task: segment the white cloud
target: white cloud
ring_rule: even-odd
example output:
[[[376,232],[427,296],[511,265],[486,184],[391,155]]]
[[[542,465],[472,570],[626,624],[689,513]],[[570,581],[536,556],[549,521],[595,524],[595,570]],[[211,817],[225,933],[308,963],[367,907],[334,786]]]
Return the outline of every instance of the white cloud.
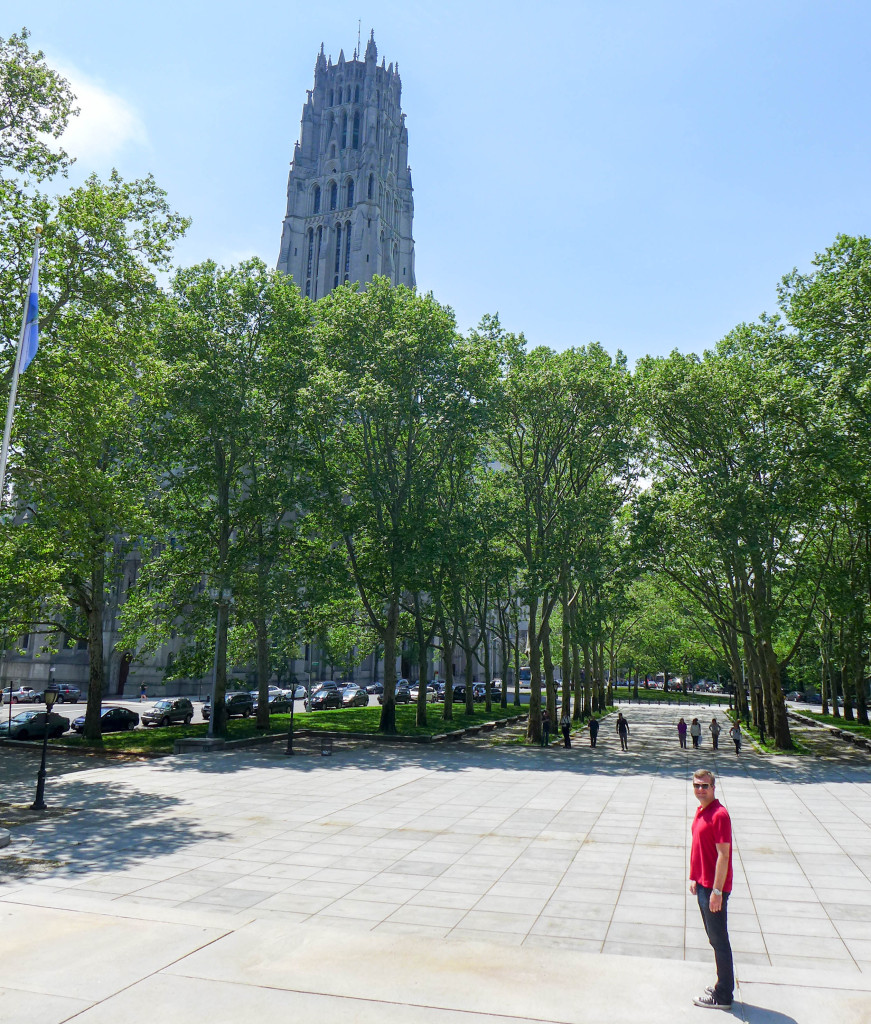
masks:
[[[105,170],[130,146],[148,146],[148,135],[144,123],[136,109],[122,97],[112,92],[80,71],[62,63],[54,63],[55,67],[69,82],[76,97],[76,106],[80,108],[79,116],[71,118],[60,142],[64,149],[77,160],[79,168]]]

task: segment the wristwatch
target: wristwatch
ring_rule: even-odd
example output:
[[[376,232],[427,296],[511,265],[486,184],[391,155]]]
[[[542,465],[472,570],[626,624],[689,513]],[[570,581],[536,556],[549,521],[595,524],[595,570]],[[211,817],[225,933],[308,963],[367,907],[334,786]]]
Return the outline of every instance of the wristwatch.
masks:
[[[723,891],[719,889],[713,887],[712,891],[712,895],[723,897]]]

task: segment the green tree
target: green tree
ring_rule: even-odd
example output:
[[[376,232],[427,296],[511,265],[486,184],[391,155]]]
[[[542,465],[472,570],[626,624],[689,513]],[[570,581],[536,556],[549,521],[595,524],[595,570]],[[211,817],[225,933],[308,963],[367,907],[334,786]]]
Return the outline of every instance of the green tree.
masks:
[[[152,430],[148,442],[155,472],[162,474],[159,493],[152,502],[156,548],[143,568],[125,611],[127,636],[139,639],[140,650],[152,650],[166,642],[176,628],[188,637],[185,670],[205,674],[215,650],[216,686],[212,713],[217,734],[225,731],[228,635],[231,622],[240,621],[252,630],[263,716],[258,724],[269,725],[266,692],[270,669],[268,623],[285,601],[299,600],[286,586],[295,579],[286,567],[303,521],[309,494],[295,400],[310,363],[310,306],[287,279],[256,259],[226,270],[210,262],[177,272],[159,322],[160,388],[153,403]]]
[[[372,627],[384,649],[385,675],[380,730],[394,733],[396,665],[403,593],[421,590],[421,542],[432,530],[435,505],[431,494],[464,429],[472,432],[483,411],[476,395],[477,379],[458,341],[452,313],[429,297],[391,286],[389,280],[378,277],[362,292],[340,287],[317,304],[318,365],[305,391],[307,429],[315,460],[315,476],[322,493],[317,515],[325,534],[336,539],[345,549],[347,564]]]

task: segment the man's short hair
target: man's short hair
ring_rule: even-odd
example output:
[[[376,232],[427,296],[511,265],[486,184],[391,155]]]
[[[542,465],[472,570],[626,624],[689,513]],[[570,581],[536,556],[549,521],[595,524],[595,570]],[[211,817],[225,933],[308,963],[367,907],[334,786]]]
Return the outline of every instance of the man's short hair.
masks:
[[[711,785],[715,785],[715,776],[709,769],[700,769],[693,773],[693,779],[702,778],[707,778]]]

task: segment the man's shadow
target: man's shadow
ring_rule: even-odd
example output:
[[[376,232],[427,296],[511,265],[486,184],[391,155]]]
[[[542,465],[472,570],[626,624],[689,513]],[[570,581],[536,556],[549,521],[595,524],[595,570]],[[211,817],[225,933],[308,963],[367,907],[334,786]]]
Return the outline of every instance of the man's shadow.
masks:
[[[732,1011],[733,1016],[747,1024],[799,1024],[794,1017],[775,1010],[741,1001],[736,1001]]]

